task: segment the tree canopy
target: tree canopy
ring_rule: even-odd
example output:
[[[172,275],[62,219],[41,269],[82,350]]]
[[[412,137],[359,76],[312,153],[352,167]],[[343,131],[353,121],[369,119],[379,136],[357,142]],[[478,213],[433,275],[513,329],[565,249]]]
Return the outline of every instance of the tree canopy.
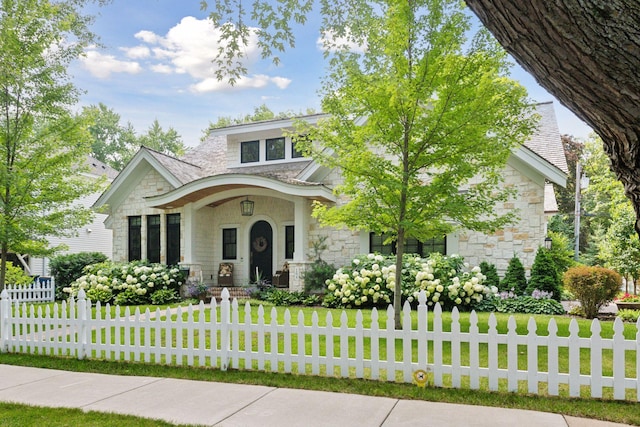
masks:
[[[613,171],[624,186],[626,195],[631,201],[635,211],[635,230],[640,236],[640,170],[637,166],[640,162],[640,107],[638,101],[640,90],[640,76],[637,71],[640,67],[640,33],[637,29],[640,21],[640,4],[635,0],[613,0],[603,1],[561,0],[551,3],[545,0],[532,0],[524,2],[515,2],[511,0],[466,0],[467,4],[510,54],[545,88],[594,129],[602,139],[605,151],[610,159]]]
[[[71,114],[70,109],[77,101],[78,91],[69,81],[66,68],[71,61],[79,56],[87,45],[96,41],[88,28],[92,18],[80,13],[87,1],[2,0],[2,13],[0,17],[0,246],[1,252],[0,275],[0,288],[4,286],[6,258],[9,251],[42,254],[48,252],[47,236],[65,235],[89,221],[92,214],[90,210],[73,202],[81,196],[97,190],[95,182],[91,182],[82,176],[84,160],[90,151],[90,138],[86,131],[86,123]]]

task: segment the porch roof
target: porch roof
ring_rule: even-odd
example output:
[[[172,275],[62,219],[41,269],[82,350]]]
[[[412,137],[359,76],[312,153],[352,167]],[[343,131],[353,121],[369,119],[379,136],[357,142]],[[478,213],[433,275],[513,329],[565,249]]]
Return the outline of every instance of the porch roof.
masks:
[[[234,198],[242,197],[250,193],[256,194],[262,190],[272,190],[288,196],[297,196],[327,202],[335,202],[336,198],[331,190],[324,185],[305,182],[284,181],[269,177],[251,174],[230,173],[206,177],[186,184],[164,194],[145,198],[148,206],[156,208],[167,209],[181,207],[188,203],[194,203],[210,198],[209,206],[216,206]]]

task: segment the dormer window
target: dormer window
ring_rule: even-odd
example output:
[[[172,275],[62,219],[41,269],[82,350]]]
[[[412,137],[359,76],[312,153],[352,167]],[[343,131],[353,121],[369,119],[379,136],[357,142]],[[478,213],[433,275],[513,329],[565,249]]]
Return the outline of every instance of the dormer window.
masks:
[[[266,161],[276,160],[280,160],[285,159],[285,137],[280,137],[278,138],[266,139]]]
[[[251,163],[259,161],[260,145],[259,140],[252,141],[246,141],[241,143],[241,163]]]

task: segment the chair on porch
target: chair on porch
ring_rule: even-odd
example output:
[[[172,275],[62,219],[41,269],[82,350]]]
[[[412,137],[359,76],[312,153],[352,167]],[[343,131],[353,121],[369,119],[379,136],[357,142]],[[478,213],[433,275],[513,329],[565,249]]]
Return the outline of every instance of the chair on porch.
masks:
[[[233,270],[234,266],[233,263],[220,263],[219,267],[218,278],[218,286],[233,286]]]
[[[280,288],[289,288],[289,266],[286,261],[283,266],[282,270],[278,270],[273,276],[272,281],[272,286]]]

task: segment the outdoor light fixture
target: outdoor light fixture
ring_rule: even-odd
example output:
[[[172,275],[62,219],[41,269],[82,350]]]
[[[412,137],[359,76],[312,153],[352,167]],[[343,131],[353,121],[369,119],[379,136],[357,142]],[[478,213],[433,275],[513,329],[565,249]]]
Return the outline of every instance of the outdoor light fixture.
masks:
[[[545,247],[548,250],[550,250],[552,246],[552,241],[551,237],[547,236],[544,241]]]
[[[254,207],[254,202],[249,200],[247,195],[247,199],[240,202],[241,208],[241,212],[242,216],[251,216],[253,215]]]

